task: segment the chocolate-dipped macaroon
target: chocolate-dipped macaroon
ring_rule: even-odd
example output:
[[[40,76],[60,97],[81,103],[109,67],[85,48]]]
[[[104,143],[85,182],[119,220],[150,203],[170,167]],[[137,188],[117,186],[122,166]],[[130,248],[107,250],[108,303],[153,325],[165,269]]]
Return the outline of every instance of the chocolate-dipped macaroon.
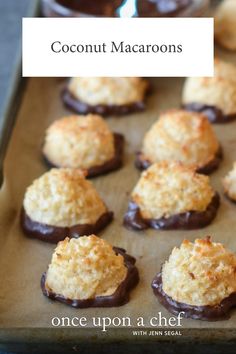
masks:
[[[205,239],[196,239],[194,244],[185,239],[179,248],[174,248],[169,258],[163,265],[160,272],[153,278],[152,286],[154,293],[158,298],[161,304],[169,311],[177,316],[181,311],[184,317],[201,320],[215,321],[229,318],[230,309],[236,305],[236,255],[230,252],[220,243],[211,242],[210,236]]]
[[[24,199],[21,214],[21,225],[23,230],[27,236],[51,243],[56,243],[62,240],[67,236],[71,238],[98,232],[110,223],[113,218],[113,213],[109,211],[91,182],[86,179],[83,171],[76,169],[52,169],[37,179],[27,188]]]
[[[223,181],[223,185],[225,194],[232,202],[236,203],[236,161],[233,166],[233,169],[224,177]]]
[[[145,110],[145,97],[149,87],[148,82],[142,78],[134,77],[76,77],[71,79],[67,87],[63,92],[62,97],[66,106],[76,112],[82,114],[93,113],[100,114],[104,116],[111,115],[121,115]]]
[[[142,170],[147,168],[153,163],[161,161],[180,161],[187,165],[196,168],[197,172],[208,174],[215,170],[218,166],[222,157],[222,150],[212,127],[207,118],[202,114],[193,112],[189,112],[182,110],[171,110],[162,114],[157,122],[155,122],[148,132],[145,134],[141,151],[136,154],[136,167]]]
[[[185,83],[183,91],[183,100],[184,108],[188,110],[204,113],[208,118],[211,123],[227,123],[236,119],[236,66],[230,63],[217,59],[215,61],[215,68],[214,77],[198,77],[188,78]]]
[[[108,126],[101,116],[90,114],[86,116],[69,116],[53,122],[47,130],[43,150],[43,154],[48,164],[52,167],[60,167],[79,168],[87,170],[87,177],[92,177],[107,173],[114,170],[119,169],[122,165],[122,160],[124,140],[123,135],[111,132]]]
[[[76,308],[97,307],[113,307],[123,305],[129,301],[129,293],[137,284],[139,280],[138,270],[135,266],[135,259],[127,254],[125,250],[111,246],[107,241],[101,239],[94,235],[77,239],[71,239],[67,238],[63,241],[59,242],[55,250],[50,264],[46,273],[42,275],[41,284],[43,294],[53,300],[56,300]]]
[[[235,20],[236,16],[236,1],[234,0],[223,0],[218,7],[215,14],[215,38],[217,42],[218,43],[223,47],[229,50],[236,51],[236,24]]]
[[[210,224],[215,217],[220,203],[219,196],[211,187],[209,177],[198,173],[192,168],[177,162],[162,162],[154,164],[142,173],[138,182],[131,194],[131,200],[129,204],[128,210],[124,218],[124,224],[127,228],[135,230],[143,230],[150,228],[166,230],[177,229],[196,229],[204,227]]]

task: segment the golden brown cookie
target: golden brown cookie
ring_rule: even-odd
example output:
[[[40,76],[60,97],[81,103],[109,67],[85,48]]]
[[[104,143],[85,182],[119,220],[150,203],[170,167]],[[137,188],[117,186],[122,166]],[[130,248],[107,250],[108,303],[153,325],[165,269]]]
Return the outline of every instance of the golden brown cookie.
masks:
[[[69,116],[53,122],[47,130],[43,150],[43,154],[47,162],[51,167],[78,168],[87,170],[87,177],[92,177],[110,172],[121,167],[122,163],[122,158],[124,139],[122,134],[112,133],[107,124],[101,116],[90,114],[86,116]]]
[[[149,89],[149,85],[147,81],[141,78],[135,77],[76,77],[71,79],[67,87],[64,91],[62,97],[65,105],[74,111],[81,114],[93,113],[100,114],[104,116],[111,115],[121,115],[144,110],[145,108],[145,97]]]
[[[85,177],[83,171],[76,169],[52,169],[34,181],[27,189],[24,198],[21,216],[21,224],[24,231],[28,236],[40,239],[44,241],[56,243],[62,240],[66,237],[78,237],[82,235],[88,235],[92,232],[97,232],[110,223],[113,217],[113,213],[109,211],[94,187]]]
[[[220,162],[222,153],[220,146],[214,131],[211,125],[206,117],[200,113],[190,112],[183,110],[171,110],[161,115],[159,119],[150,129],[145,135],[141,151],[137,153],[136,160],[136,165],[140,170],[145,169],[153,163],[163,161],[180,161],[188,166],[192,166],[199,172],[207,174],[215,170],[218,166]]]
[[[128,210],[124,218],[124,225],[130,229],[141,230],[149,228],[168,230],[169,229],[194,229],[204,227],[212,222],[216,215],[219,204],[219,195],[211,188],[209,177],[196,173],[194,169],[178,162],[168,162],[164,161],[152,165],[145,171],[141,175],[139,180],[131,194],[131,200],[129,204]]]
[[[113,247],[106,241],[101,239],[94,235],[86,237],[81,237],[77,239],[71,239],[67,238],[63,241],[59,242],[53,254],[51,262],[46,273],[43,274],[41,284],[44,295],[54,300],[57,300],[73,307],[83,308],[84,307],[96,307],[119,306],[129,301],[129,291],[138,284],[139,278],[137,269],[134,265],[136,260],[127,254],[123,249]]]
[[[223,0],[218,7],[215,14],[215,38],[218,43],[225,48],[229,50],[235,51],[236,49],[236,1],[234,0]]]
[[[188,78],[185,83],[183,90],[183,98],[182,98],[185,109],[204,113],[212,123],[226,123],[236,119],[236,66],[223,60],[215,59],[215,70],[214,77],[198,77]]]
[[[183,316],[195,319],[208,320],[218,320],[227,318],[231,307],[236,306],[236,256],[225,248],[221,243],[216,243],[211,241],[210,236],[205,239],[196,239],[194,244],[185,239],[179,248],[174,248],[169,258],[163,265],[160,273],[156,275],[152,283],[152,287],[155,294],[164,307],[176,315],[181,312]]]
[[[225,194],[229,199],[235,203],[236,203],[236,162],[235,162],[231,171],[224,177],[223,181],[223,185]]]

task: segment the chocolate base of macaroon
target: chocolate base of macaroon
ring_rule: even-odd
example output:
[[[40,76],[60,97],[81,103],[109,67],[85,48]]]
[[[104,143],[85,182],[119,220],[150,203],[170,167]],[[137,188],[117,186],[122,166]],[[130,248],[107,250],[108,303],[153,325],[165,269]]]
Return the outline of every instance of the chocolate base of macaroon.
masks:
[[[216,170],[219,166],[219,165],[222,160],[223,156],[223,152],[222,147],[220,147],[215,156],[215,157],[204,166],[197,169],[196,172],[199,173],[207,175],[211,173]],[[135,164],[136,168],[142,171],[145,170],[151,166],[153,164],[148,160],[143,158],[142,152],[137,152],[136,155]]]
[[[101,165],[92,167],[88,169],[87,170],[87,178],[90,178],[106,174],[113,171],[117,170],[122,167],[123,163],[124,138],[124,136],[123,135],[118,133],[114,133],[114,140],[115,154],[113,158]],[[45,154],[43,154],[43,157],[44,161],[48,167],[52,168],[53,167],[59,168],[63,166],[60,166],[56,165],[51,162]]]
[[[76,225],[69,227],[61,227],[40,223],[33,220],[27,215],[24,208],[22,207],[20,218],[20,223],[23,230],[26,235],[31,238],[35,238],[45,242],[53,243],[57,243],[65,239],[65,237],[73,238],[77,238],[81,236],[96,234],[101,230],[107,226],[113,219],[113,212],[109,211],[105,213],[99,218],[95,224],[84,224]]]
[[[113,247],[114,252],[123,256],[125,265],[127,268],[127,276],[112,295],[104,296],[98,296],[94,298],[80,300],[78,299],[68,299],[61,295],[55,293],[47,289],[45,285],[46,281],[46,273],[43,274],[41,280],[41,287],[44,295],[53,300],[59,301],[75,308],[101,307],[114,307],[121,306],[125,304],[129,301],[129,292],[138,284],[139,280],[139,276],[137,268],[135,266],[136,259],[131,256],[127,254],[125,250],[117,247]]]
[[[145,103],[141,101],[139,102],[135,102],[122,105],[107,105],[103,104],[95,105],[91,105],[81,101],[74,97],[66,87],[62,92],[62,99],[66,107],[77,113],[82,114],[90,114],[88,113],[98,114],[103,116],[116,115],[124,115],[136,112],[140,112],[144,111],[146,107]]]
[[[200,104],[202,103],[191,103],[189,104],[183,105],[183,108],[188,111],[201,113],[205,115],[211,123],[219,124],[223,124],[232,122],[232,121],[236,120],[236,113],[227,115],[224,114],[223,111],[215,106]]]
[[[131,201],[129,204],[128,210],[125,215],[123,223],[126,228],[138,231],[143,230],[148,228],[152,228],[158,230],[171,230],[175,229],[190,230],[195,229],[202,228],[210,224],[215,217],[220,204],[220,198],[217,192],[212,199],[206,210],[202,212],[196,211],[191,211],[174,215],[167,218],[163,217],[159,219],[146,219],[142,217],[140,210],[138,206],[135,202]]]
[[[58,16],[56,9],[57,4],[62,6],[63,10],[65,7],[69,17],[81,17],[81,13],[101,17],[120,17],[120,8],[123,4],[123,0],[115,0],[111,1],[109,0],[97,1],[85,0],[87,1],[69,0],[50,0],[48,4],[52,3],[55,9],[50,10],[49,5],[45,5],[42,1],[42,12],[44,16],[49,17],[55,17],[55,14]],[[138,2],[137,7],[138,12],[137,16],[142,17],[164,17],[176,16],[183,10],[187,7],[192,4],[193,0],[157,0],[154,2],[149,0]],[[56,12],[54,14],[53,10]],[[158,4],[161,3],[161,6]]]
[[[152,282],[152,286],[154,294],[158,298],[160,302],[167,310],[177,316],[181,311],[184,317],[189,318],[200,320],[213,321],[224,320],[230,318],[229,313],[231,308],[236,306],[236,293],[233,293],[228,297],[224,299],[217,305],[196,306],[178,302],[174,300],[164,292],[162,284],[162,277],[161,272],[155,276]]]

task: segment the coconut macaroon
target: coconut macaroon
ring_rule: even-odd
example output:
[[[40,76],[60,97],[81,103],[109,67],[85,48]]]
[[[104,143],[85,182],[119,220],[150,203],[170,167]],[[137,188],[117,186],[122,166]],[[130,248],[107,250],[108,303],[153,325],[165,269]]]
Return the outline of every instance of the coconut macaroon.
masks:
[[[218,320],[226,317],[231,307],[236,306],[236,256],[225,248],[221,243],[216,243],[211,241],[210,236],[205,239],[196,239],[194,244],[185,239],[179,248],[174,248],[169,258],[163,265],[160,273],[154,279],[152,285],[155,294],[163,305],[171,312],[175,314],[182,312],[185,317],[190,317],[194,319],[211,320]]]
[[[227,174],[223,180],[223,184],[225,195],[232,201],[236,203],[236,161],[233,166],[233,169]]]
[[[110,172],[121,167],[122,163],[122,158],[124,139],[122,134],[112,133],[107,124],[101,116],[90,114],[86,116],[69,116],[53,122],[47,130],[43,150],[43,155],[50,166],[57,167],[79,168],[87,170],[87,177],[91,177]]]
[[[184,107],[188,110],[201,112],[205,114],[212,123],[226,123],[236,119],[236,66],[223,60],[215,59],[215,68],[214,77],[198,77],[188,78],[185,83],[183,90],[183,101]]]
[[[86,179],[83,171],[76,169],[52,169],[44,174],[33,182],[27,189],[24,197],[21,218],[21,224],[24,231],[28,236],[40,239],[44,241],[55,243],[67,237],[77,237],[81,235],[88,235],[94,232],[98,232],[108,224],[113,219],[113,213],[109,211],[96,190],[92,184]]]
[[[182,110],[171,110],[162,114],[157,122],[156,121],[146,134],[143,141],[143,145],[141,151],[137,153],[135,165],[140,169],[145,169],[155,162],[166,161],[180,161],[189,166],[193,166],[199,172],[208,174],[217,168],[220,162],[222,156],[222,152],[218,141],[214,131],[207,118],[202,114],[193,112],[189,112]]]
[[[63,99],[65,104],[74,111],[82,114],[89,113],[95,113],[104,115],[115,114],[125,114],[137,111],[141,111],[145,109],[144,100],[149,86],[147,81],[141,78],[135,77],[76,77],[71,79],[67,87],[63,93]]]
[[[225,48],[229,50],[235,51],[236,49],[236,20],[235,22],[236,14],[236,1],[234,0],[225,0],[221,2],[216,11],[215,18],[215,38],[218,43]]]
[[[136,260],[127,254],[123,249],[113,247],[107,242],[94,235],[86,237],[81,237],[77,239],[71,239],[67,238],[63,241],[59,242],[53,254],[51,262],[46,273],[43,274],[41,284],[44,295],[48,296],[49,298],[63,302],[74,307],[87,307],[120,306],[129,301],[129,292],[137,284],[139,279],[137,269],[134,265]]]
[[[201,174],[196,173],[194,169],[178,162],[168,162],[164,161],[159,163],[154,164],[141,174],[141,177],[131,194],[131,201],[127,212],[124,219],[124,225],[129,228],[136,230],[142,230],[151,227],[155,229],[192,229],[204,227],[212,222],[216,215],[219,204],[219,195],[211,188],[209,177]]]

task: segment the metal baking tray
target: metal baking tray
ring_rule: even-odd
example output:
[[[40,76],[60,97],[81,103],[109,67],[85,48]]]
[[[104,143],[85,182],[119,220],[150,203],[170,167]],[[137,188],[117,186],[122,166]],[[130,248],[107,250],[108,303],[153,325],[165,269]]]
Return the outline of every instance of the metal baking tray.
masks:
[[[140,276],[140,283],[132,293],[130,302],[124,306],[116,308],[84,309],[73,309],[57,302],[52,302],[43,296],[40,287],[40,276],[46,269],[55,246],[25,237],[19,226],[19,214],[25,190],[28,185],[47,170],[41,158],[41,148],[45,130],[52,121],[70,113],[63,105],[60,98],[60,93],[65,81],[59,78],[31,78],[23,88],[18,72],[16,72],[16,82],[4,121],[5,130],[2,130],[0,156],[4,156],[3,173],[3,181],[0,192],[0,226],[1,230],[0,267],[1,290],[0,297],[0,349],[4,349],[20,351],[35,347],[40,343],[40,349],[43,353],[43,348],[72,349],[76,350],[86,346],[101,343],[135,343],[151,346],[158,343],[168,345],[175,343],[177,351],[178,344],[197,342],[232,344],[236,343],[236,311],[232,311],[230,320],[218,322],[205,322],[186,319],[182,321],[181,336],[150,335],[134,336],[135,320],[141,315],[146,321],[160,312],[169,319],[171,315],[159,303],[153,294],[150,286],[151,281],[174,246],[178,246],[186,238],[191,240],[211,234],[214,240],[222,242],[230,249],[236,252],[236,239],[234,233],[236,229],[235,206],[223,197],[221,180],[236,159],[236,122],[226,125],[215,125],[214,128],[224,149],[224,158],[218,171],[211,176],[212,184],[221,193],[221,206],[215,221],[205,229],[192,231],[160,231],[150,230],[140,233],[129,231],[122,226],[122,220],[128,204],[129,194],[139,178],[139,173],[134,166],[134,154],[139,148],[144,134],[162,111],[180,106],[183,78],[152,78],[153,92],[148,99],[146,112],[128,115],[123,117],[110,117],[106,119],[112,130],[124,134],[126,140],[124,162],[124,167],[118,171],[92,180],[110,209],[115,212],[115,221],[99,235],[114,245],[125,248],[130,254],[136,257]],[[92,317],[130,317],[133,324],[133,328],[110,328],[104,333],[97,329],[88,327],[84,329],[68,327],[53,328],[50,321],[54,317],[70,317],[79,317],[86,316],[89,323]],[[216,47],[216,54],[223,58],[236,64],[236,55],[224,51]],[[21,93],[22,99],[20,105],[15,98]],[[151,328],[156,331],[161,328]]]

